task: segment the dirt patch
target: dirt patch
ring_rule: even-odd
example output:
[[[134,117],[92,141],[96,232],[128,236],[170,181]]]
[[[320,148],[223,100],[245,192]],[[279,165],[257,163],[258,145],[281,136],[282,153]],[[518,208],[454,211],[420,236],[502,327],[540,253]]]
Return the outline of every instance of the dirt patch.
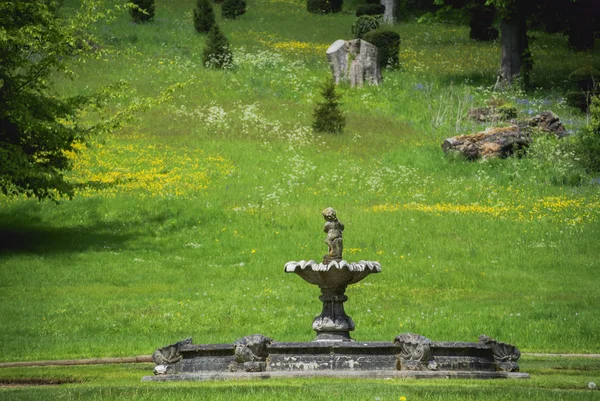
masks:
[[[43,386],[53,386],[62,384],[73,383],[77,383],[82,381],[73,379],[63,378],[20,378],[16,379],[0,379],[0,388],[13,387]]]

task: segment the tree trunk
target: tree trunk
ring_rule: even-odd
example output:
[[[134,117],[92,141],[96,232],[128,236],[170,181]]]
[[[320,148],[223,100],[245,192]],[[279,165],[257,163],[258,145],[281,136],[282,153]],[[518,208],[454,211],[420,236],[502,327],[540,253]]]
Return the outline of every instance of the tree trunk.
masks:
[[[326,52],[335,83],[338,84],[345,81],[350,83],[351,87],[362,87],[365,82],[372,85],[378,85],[382,82],[381,68],[378,61],[378,50],[376,46],[360,39],[356,39],[350,41],[338,40],[331,45]]]
[[[516,15],[501,21],[501,41],[502,55],[500,72],[496,86],[501,88],[512,84],[521,71],[523,53],[528,49],[527,31],[526,26],[526,21],[523,14],[516,13]]]
[[[399,0],[380,0],[380,3],[385,6],[385,9],[383,17],[383,22],[386,24],[393,25],[398,21],[399,17]]]

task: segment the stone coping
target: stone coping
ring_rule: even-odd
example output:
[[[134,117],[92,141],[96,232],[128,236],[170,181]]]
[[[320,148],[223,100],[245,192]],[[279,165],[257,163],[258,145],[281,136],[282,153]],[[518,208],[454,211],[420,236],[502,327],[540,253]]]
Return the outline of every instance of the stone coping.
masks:
[[[140,381],[145,382],[203,381],[248,380],[281,379],[336,378],[359,379],[529,379],[530,375],[526,373],[511,372],[455,371],[408,371],[386,370],[345,371],[315,370],[313,371],[278,371],[256,372],[215,372],[193,373],[150,376],[144,376]]]

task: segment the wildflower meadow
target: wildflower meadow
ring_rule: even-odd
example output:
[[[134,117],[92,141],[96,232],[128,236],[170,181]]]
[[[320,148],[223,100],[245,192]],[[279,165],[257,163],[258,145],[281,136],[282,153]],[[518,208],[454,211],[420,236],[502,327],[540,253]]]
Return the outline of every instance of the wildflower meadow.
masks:
[[[202,66],[202,50],[207,36],[196,33],[191,17],[196,0],[156,0],[155,21],[134,25],[125,12],[109,23],[95,25],[99,57],[72,61],[74,79],[58,74],[54,77],[57,96],[93,93],[109,85],[119,85],[106,110],[83,113],[80,120],[91,124],[125,108],[148,102],[119,128],[78,142],[68,156],[73,168],[65,174],[75,186],[75,197],[57,203],[0,196],[0,338],[1,362],[150,355],[157,348],[192,336],[195,343],[228,343],[257,332],[279,341],[311,341],[315,336],[310,324],[320,309],[317,288],[282,270],[288,260],[319,260],[326,251],[321,210],[333,206],[344,224],[345,259],[381,261],[382,272],[348,288],[346,310],[356,323],[356,341],[392,341],[399,333],[412,332],[440,341],[475,341],[482,334],[516,345],[524,352],[520,368],[533,376],[529,381],[282,380],[242,383],[141,384],[138,379],[152,372],[152,364],[75,367],[0,368],[0,398],[8,400],[63,399],[215,399],[412,400],[600,399],[600,392],[585,392],[588,381],[600,382],[600,359],[530,356],[534,353],[600,354],[600,188],[597,177],[579,168],[575,154],[554,138],[539,139],[525,156],[473,162],[443,153],[440,145],[446,137],[482,131],[489,125],[467,119],[467,110],[500,98],[514,105],[522,118],[552,109],[574,137],[587,126],[590,117],[565,103],[568,73],[581,65],[600,65],[600,50],[570,54],[563,35],[535,32],[533,90],[493,91],[500,58],[500,43],[470,41],[467,25],[419,22],[408,17],[391,28],[400,34],[400,69],[383,71],[383,85],[358,88],[338,85],[346,125],[343,134],[314,133],[311,115],[323,81],[330,73],[325,51],[336,39],[350,39],[355,10],[348,3],[340,14],[311,15],[300,0],[248,0],[246,14],[234,20],[218,20],[233,50],[232,64],[219,71]],[[42,387],[3,386],[11,380],[32,378],[67,379],[71,383]],[[65,0],[62,12],[67,15],[78,7],[78,0]]]

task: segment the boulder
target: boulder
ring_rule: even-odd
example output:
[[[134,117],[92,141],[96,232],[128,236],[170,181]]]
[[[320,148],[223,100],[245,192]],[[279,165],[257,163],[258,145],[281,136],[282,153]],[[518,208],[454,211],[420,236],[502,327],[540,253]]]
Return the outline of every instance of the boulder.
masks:
[[[381,69],[378,60],[378,51],[377,47],[367,42],[360,39],[350,40],[351,41],[337,40],[328,48],[326,52],[334,79],[337,84],[341,82],[349,82],[351,87],[362,87],[366,82],[372,85],[379,85],[382,81]]]

